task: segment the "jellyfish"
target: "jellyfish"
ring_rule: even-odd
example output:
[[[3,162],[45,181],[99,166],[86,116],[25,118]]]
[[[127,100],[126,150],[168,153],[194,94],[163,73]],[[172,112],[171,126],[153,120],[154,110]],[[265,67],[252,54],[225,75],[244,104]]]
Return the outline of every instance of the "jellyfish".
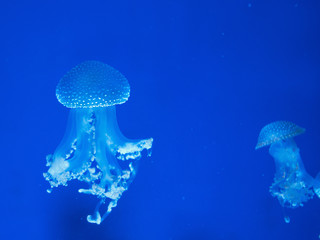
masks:
[[[302,207],[304,203],[313,198],[314,194],[319,195],[320,191],[319,184],[319,173],[316,179],[310,176],[305,169],[300,156],[300,151],[293,138],[305,132],[305,129],[298,126],[292,122],[284,121],[278,121],[269,124],[262,128],[261,132],[260,132],[256,149],[270,145],[269,152],[274,159],[276,168],[276,172],[274,177],[274,181],[270,188],[270,192],[272,196],[277,198],[283,207],[292,208]]]
[[[126,191],[136,174],[138,163],[144,149],[151,155],[153,139],[128,140],[121,132],[116,121],[116,105],[125,103],[128,99],[130,94],[130,87],[128,81],[121,73],[110,66],[98,61],[86,61],[72,68],[59,82],[56,88],[56,97],[61,104],[70,109],[66,132],[62,140],[53,154],[47,156],[48,173],[44,173],[45,179],[50,182],[51,188],[47,191],[51,193],[53,187],[66,186],[69,181],[75,179],[87,183],[89,187],[78,189],[79,193],[95,195],[99,201],[92,215],[87,216],[87,222],[99,224],[103,221],[117,204],[124,191]],[[106,207],[104,213],[100,214],[100,208],[104,203]]]

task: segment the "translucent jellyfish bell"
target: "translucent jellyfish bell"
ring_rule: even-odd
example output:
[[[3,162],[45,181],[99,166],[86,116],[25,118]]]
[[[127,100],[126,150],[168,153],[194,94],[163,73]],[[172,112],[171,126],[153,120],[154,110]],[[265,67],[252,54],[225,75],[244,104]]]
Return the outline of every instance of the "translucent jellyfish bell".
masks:
[[[67,182],[74,179],[88,183],[88,189],[79,189],[79,193],[91,194],[97,196],[100,200],[93,214],[88,216],[87,220],[92,223],[100,224],[116,205],[123,192],[127,190],[135,176],[138,161],[141,157],[141,153],[145,148],[150,154],[153,140],[152,138],[140,140],[130,140],[123,136],[117,124],[115,105],[124,103],[128,100],[130,93],[130,87],[126,78],[119,72],[110,66],[106,64],[96,61],[87,61],[78,65],[69,71],[59,82],[56,89],[56,95],[59,102],[70,109],[70,114],[65,135],[53,155],[48,155],[47,160],[48,172],[44,173],[44,177],[50,182],[51,188],[61,185],[67,186]],[[101,205],[108,202],[106,213],[101,216],[99,210]]]
[[[256,147],[256,149],[266,146],[270,145],[276,142],[287,139],[292,138],[305,132],[305,129],[302,128],[298,126],[293,123],[286,121],[278,121],[269,124],[262,128],[259,135],[258,140]]]
[[[266,125],[260,132],[256,149],[270,145],[269,151],[270,155],[275,159],[276,171],[273,184],[271,185],[270,190],[272,196],[277,197],[281,205],[285,207],[294,208],[301,206],[315,195],[313,193],[319,193],[319,181],[312,178],[306,171],[300,156],[300,152],[293,138],[294,137],[305,132],[306,130],[288,121],[278,121]]]

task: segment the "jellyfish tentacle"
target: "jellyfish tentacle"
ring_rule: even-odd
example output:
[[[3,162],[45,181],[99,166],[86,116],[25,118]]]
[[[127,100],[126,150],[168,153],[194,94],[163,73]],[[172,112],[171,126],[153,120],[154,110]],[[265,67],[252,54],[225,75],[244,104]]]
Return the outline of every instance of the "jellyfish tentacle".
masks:
[[[97,223],[105,218],[112,210],[116,206],[118,201],[122,195],[128,188],[135,176],[136,172],[136,168],[140,155],[134,158],[133,157],[126,159],[125,164],[119,164],[119,158],[117,158],[118,153],[117,149],[119,148],[118,144],[127,144],[123,141],[132,141],[129,143],[138,143],[142,141],[129,140],[122,135],[115,120],[115,109],[112,107],[108,108],[94,108],[95,128],[100,130],[94,132],[94,138],[95,154],[94,159],[101,174],[99,178],[99,182],[95,182],[90,189],[79,189],[80,193],[90,194],[98,196],[101,199],[96,208],[93,214],[88,216],[88,221]],[[101,218],[99,210],[101,204],[105,202],[107,198],[110,200],[106,211]],[[113,143],[111,145],[108,136],[112,136]],[[138,151],[141,151],[145,148],[142,148]],[[111,111],[111,115],[107,113]]]
[[[102,200],[100,200],[95,209],[93,214],[92,215],[88,215],[87,217],[87,221],[91,223],[95,223],[99,225],[103,220],[101,218],[101,214],[100,216],[99,210],[100,206],[105,202]]]
[[[314,180],[313,184],[313,188],[315,193],[318,197],[319,199],[320,197],[320,172],[319,172]]]
[[[82,111],[77,111],[73,108],[70,112],[69,121],[73,122],[75,121],[76,123],[74,127],[67,129],[64,139],[60,145],[56,150],[52,157],[52,164],[51,164],[47,174],[45,175],[52,185],[56,187],[60,185],[66,185],[69,180],[78,178],[79,180],[83,180],[82,177],[83,173],[87,171],[93,161],[92,156],[93,147],[92,144],[92,134],[93,130],[89,123],[90,119],[90,112]],[[69,143],[66,141],[70,141]]]
[[[74,141],[76,140],[77,136],[77,129],[75,124],[74,123],[76,116],[75,117],[76,113],[75,111],[70,111],[68,118],[66,131],[65,132],[64,136],[55,151],[53,157],[56,158],[60,157],[65,158],[66,154],[70,154],[70,150],[73,150]]]
[[[75,119],[75,111],[70,111],[68,119],[67,127],[64,135],[60,143],[53,154],[51,155],[52,154],[47,155],[47,166],[50,167],[50,171],[49,174],[45,173],[45,177],[48,181],[52,180],[50,175],[58,175],[58,174],[63,172],[67,169],[68,165],[65,161],[66,158],[73,153],[75,149],[74,146],[77,136],[77,130],[75,125],[73,124]]]
[[[68,160],[69,164],[69,168],[67,170],[71,172],[76,176],[80,173],[82,173],[87,170],[90,165],[91,165],[94,148],[93,143],[93,138],[94,126],[91,125],[92,118],[91,117],[91,112],[81,110],[76,112],[76,116],[78,119],[76,120],[77,124],[76,129],[77,127],[77,137],[75,146],[76,150],[73,157]]]
[[[150,152],[152,146],[153,140],[152,138],[146,139],[129,139],[124,136],[120,130],[117,121],[113,121],[116,119],[116,111],[115,107],[109,107],[106,111],[106,128],[112,130],[107,132],[106,136],[107,138],[107,143],[109,147],[119,160],[125,160],[136,159],[141,157],[141,152],[145,149]]]
[[[295,208],[301,206],[310,199],[314,197],[313,186],[313,178],[306,172],[302,161],[300,156],[299,149],[296,144],[292,137],[288,139],[283,140],[273,143],[270,147],[269,152],[273,157],[275,161],[276,167],[276,172],[274,182],[270,188],[270,191],[273,196],[277,197],[282,206],[291,208]]]
[[[109,172],[113,169],[118,173],[116,174],[120,174],[121,170],[121,169],[116,159],[114,159],[114,155],[111,150],[107,144],[107,139],[106,135],[110,132],[112,132],[109,134],[112,134],[113,138],[117,138],[117,136],[113,131],[114,128],[107,125],[108,122],[111,121],[106,113],[110,110],[108,108],[100,108],[96,110],[96,118],[97,120],[96,125],[99,130],[100,128],[100,131],[95,133],[97,134],[97,160],[100,167],[105,166],[109,168]],[[103,158],[107,157],[108,161],[108,164],[104,164],[104,161],[99,160],[99,157],[103,157]],[[115,107],[110,107],[110,108],[114,108]],[[112,117],[116,117],[114,116],[109,116]],[[98,156],[99,152],[100,156]]]

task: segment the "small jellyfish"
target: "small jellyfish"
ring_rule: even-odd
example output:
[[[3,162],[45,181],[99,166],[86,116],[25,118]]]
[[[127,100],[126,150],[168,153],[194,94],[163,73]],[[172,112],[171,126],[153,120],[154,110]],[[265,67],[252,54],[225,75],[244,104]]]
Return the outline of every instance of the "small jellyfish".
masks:
[[[314,180],[306,171],[300,156],[300,152],[293,138],[294,137],[305,132],[306,130],[288,121],[278,121],[269,124],[262,128],[261,132],[260,132],[256,149],[270,145],[269,151],[270,155],[275,159],[276,171],[274,178],[274,183],[271,185],[270,190],[271,195],[277,198],[283,207],[294,208],[301,206],[310,199],[312,199],[315,192],[319,197],[319,184],[318,177]]]
[[[60,185],[67,186],[67,182],[74,179],[88,183],[88,189],[79,189],[79,193],[94,195],[100,199],[93,214],[87,217],[88,222],[100,224],[117,204],[120,197],[128,188],[136,174],[138,160],[141,156],[141,152],[145,149],[151,154],[153,138],[138,140],[130,140],[123,136],[117,124],[115,105],[124,103],[128,100],[130,93],[130,87],[126,78],[119,72],[110,66],[98,61],[86,61],[71,69],[59,82],[56,89],[56,94],[58,101],[70,110],[69,118],[65,135],[52,156],[48,154],[47,159],[48,172],[43,175],[53,188]],[[105,213],[100,215],[100,206],[108,201]]]

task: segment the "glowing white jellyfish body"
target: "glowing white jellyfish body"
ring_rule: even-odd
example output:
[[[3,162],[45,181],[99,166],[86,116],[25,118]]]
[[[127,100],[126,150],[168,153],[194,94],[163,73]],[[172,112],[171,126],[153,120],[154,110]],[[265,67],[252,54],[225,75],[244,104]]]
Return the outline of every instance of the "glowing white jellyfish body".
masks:
[[[272,196],[277,197],[281,205],[285,207],[294,208],[301,206],[306,202],[313,197],[315,192],[319,197],[319,181],[312,178],[306,171],[300,156],[299,150],[293,138],[294,137],[305,132],[305,129],[298,126],[293,123],[285,121],[279,121],[266,125],[260,132],[256,149],[270,145],[269,151],[270,155],[275,159],[276,171],[273,184],[271,185],[270,190]]]
[[[44,177],[50,182],[51,188],[61,185],[66,186],[68,181],[75,179],[89,183],[89,189],[79,189],[79,192],[98,196],[100,200],[93,214],[88,216],[87,220],[92,223],[100,224],[116,205],[123,192],[127,190],[136,173],[137,163],[141,156],[141,152],[145,149],[151,153],[153,139],[135,140],[130,140],[123,136],[117,124],[115,105],[124,103],[128,100],[130,93],[130,87],[126,78],[119,72],[110,66],[97,61],[87,61],[78,65],[69,71],[59,82],[56,89],[56,95],[59,102],[70,109],[70,114],[65,135],[53,155],[48,155],[47,160],[48,172],[44,173]],[[105,213],[101,216],[99,210],[100,206],[107,201],[109,202]]]

